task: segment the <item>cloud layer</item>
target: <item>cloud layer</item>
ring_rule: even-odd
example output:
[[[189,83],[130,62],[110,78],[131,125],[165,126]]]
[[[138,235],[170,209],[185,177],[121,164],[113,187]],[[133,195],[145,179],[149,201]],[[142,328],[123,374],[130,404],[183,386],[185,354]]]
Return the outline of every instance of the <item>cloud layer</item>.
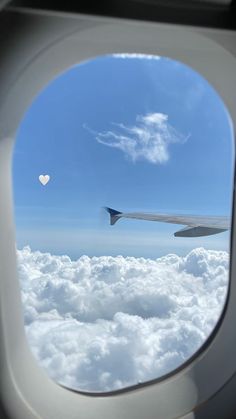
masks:
[[[96,133],[96,140],[103,145],[121,150],[124,154],[134,162],[138,160],[145,160],[154,164],[162,164],[168,161],[170,157],[169,152],[169,145],[175,143],[183,143],[187,140],[169,124],[167,115],[162,113],[149,113],[149,114],[137,116],[135,125],[131,126],[126,126],[123,124],[113,124],[116,129],[104,132]]]
[[[84,256],[73,262],[68,256],[54,256],[48,253],[32,252],[28,246],[18,253],[19,274],[21,286],[27,337],[31,348],[36,357],[51,377],[60,383],[72,388],[88,391],[110,391],[154,379],[176,368],[191,356],[203,343],[213,329],[221,313],[226,296],[228,280],[228,252],[212,251],[201,248],[194,249],[185,258],[170,254],[155,260],[140,258],[117,256],[90,257]]]

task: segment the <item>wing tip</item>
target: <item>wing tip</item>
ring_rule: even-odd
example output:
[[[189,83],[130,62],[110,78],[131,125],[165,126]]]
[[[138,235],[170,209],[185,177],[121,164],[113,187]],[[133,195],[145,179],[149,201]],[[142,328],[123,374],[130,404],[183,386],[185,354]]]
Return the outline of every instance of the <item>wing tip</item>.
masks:
[[[110,225],[114,225],[121,217],[121,212],[109,207],[104,207],[105,210],[109,213],[110,217]]]

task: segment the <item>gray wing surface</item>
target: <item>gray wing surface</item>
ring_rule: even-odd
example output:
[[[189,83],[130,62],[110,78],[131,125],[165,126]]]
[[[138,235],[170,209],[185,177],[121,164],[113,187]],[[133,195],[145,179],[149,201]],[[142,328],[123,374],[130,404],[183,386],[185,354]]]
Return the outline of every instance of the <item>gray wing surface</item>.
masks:
[[[164,222],[174,224],[180,224],[186,226],[173,234],[177,237],[193,237],[206,236],[215,234],[223,232],[229,229],[230,223],[230,218],[226,216],[211,216],[203,217],[205,216],[185,215],[155,214],[149,213],[137,212],[133,212],[127,213],[118,211],[108,207],[105,207],[106,211],[110,214],[110,224],[113,225],[121,218],[144,220],[151,221]]]

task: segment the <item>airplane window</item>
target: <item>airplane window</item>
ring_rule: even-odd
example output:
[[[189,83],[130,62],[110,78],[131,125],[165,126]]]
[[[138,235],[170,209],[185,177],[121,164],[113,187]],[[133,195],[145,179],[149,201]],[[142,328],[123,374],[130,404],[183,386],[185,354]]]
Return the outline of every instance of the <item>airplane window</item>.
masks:
[[[120,53],[95,58],[73,67],[53,80],[35,99],[25,115],[19,128],[13,156],[13,177],[17,256],[26,334],[31,349],[38,361],[55,381],[72,389],[90,392],[108,392],[140,384],[159,378],[181,366],[197,352],[214,330],[225,304],[229,281],[229,254],[234,156],[232,123],[226,107],[216,91],[200,74],[184,64],[168,58],[149,55]]]

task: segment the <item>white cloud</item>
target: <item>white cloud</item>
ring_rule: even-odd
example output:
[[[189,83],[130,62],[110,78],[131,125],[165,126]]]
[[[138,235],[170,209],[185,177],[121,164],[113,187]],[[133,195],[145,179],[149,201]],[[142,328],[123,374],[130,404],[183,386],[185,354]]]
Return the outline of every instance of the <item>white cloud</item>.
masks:
[[[116,53],[111,55],[115,58],[128,59],[133,59],[150,60],[160,60],[161,57],[157,55],[148,54],[136,53]]]
[[[97,133],[89,129],[92,133],[96,135],[96,139],[99,143],[109,147],[116,148],[120,150],[129,158],[134,162],[138,160],[145,160],[154,164],[162,164],[168,161],[170,157],[169,150],[170,144],[177,143],[184,143],[189,137],[184,138],[182,134],[178,133],[168,122],[168,115],[161,113],[151,113],[144,115],[138,115],[136,118],[136,123],[132,126],[126,126],[123,124],[113,124],[117,129],[104,132]]]
[[[113,257],[109,256],[95,257],[82,256],[77,261],[73,261],[67,256],[54,256],[48,253],[32,252],[28,246],[18,252],[19,276],[21,285],[27,337],[33,353],[52,378],[69,387],[90,391],[108,391],[154,379],[178,367],[200,347],[213,329],[223,308],[228,284],[228,253],[223,251],[213,251],[197,248],[184,257],[172,254],[153,260],[149,259],[119,256]]]

